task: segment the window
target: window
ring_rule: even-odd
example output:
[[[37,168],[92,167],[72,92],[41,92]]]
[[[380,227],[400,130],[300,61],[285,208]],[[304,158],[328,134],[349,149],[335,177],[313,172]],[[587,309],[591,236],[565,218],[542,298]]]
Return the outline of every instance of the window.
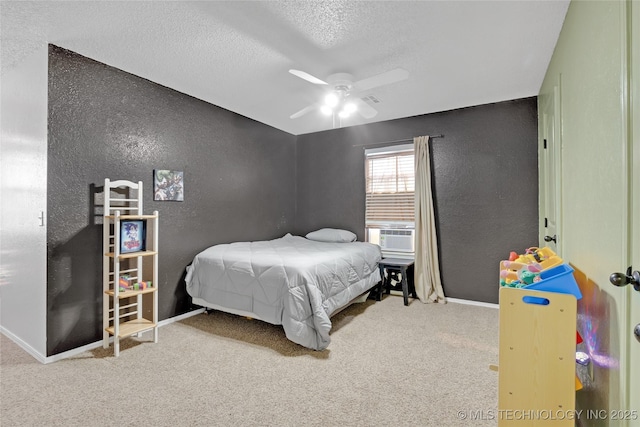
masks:
[[[401,228],[414,227],[414,190],[415,182],[413,145],[404,145],[390,148],[367,150],[365,170],[366,176],[366,228],[397,227]]]
[[[413,143],[404,145],[366,150],[365,170],[366,176],[366,219],[367,241],[381,246],[383,256],[397,258],[411,258],[414,254],[414,236],[413,232],[415,217],[414,195],[415,189],[415,172]]]

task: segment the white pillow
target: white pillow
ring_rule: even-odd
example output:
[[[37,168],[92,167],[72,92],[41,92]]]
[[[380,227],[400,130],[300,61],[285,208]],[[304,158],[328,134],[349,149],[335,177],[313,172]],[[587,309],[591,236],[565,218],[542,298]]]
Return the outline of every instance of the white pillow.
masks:
[[[317,241],[326,242],[332,242],[339,243],[352,242],[356,241],[357,237],[354,233],[346,230],[328,228],[324,228],[313,232],[308,233],[305,237],[308,239]]]

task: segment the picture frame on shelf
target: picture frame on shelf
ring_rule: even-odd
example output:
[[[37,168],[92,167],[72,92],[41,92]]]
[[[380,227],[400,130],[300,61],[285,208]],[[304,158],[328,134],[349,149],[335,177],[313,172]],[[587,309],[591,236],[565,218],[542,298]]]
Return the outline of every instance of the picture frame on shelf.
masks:
[[[142,219],[137,219],[135,220],[122,220],[120,230],[120,254],[142,251],[146,251],[146,220]]]

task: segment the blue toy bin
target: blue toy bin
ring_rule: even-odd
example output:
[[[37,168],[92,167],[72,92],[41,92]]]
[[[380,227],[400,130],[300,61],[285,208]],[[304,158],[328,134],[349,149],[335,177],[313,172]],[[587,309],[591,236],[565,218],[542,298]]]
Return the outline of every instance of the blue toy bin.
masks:
[[[559,265],[540,272],[540,281],[524,287],[522,289],[536,290],[540,291],[561,293],[574,295],[577,300],[582,299],[582,295],[573,275],[574,268],[565,263]]]

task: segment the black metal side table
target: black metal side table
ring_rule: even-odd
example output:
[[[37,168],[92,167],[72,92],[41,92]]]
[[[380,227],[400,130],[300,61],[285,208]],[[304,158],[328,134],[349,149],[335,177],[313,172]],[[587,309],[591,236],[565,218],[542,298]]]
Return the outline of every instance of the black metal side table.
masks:
[[[386,291],[386,293],[390,293],[391,287],[391,280],[392,276],[396,278],[399,272],[401,275],[401,284],[404,301],[404,305],[408,306],[409,287],[407,271],[414,266],[414,259],[384,258],[379,262],[379,267],[382,280],[381,292]],[[413,298],[418,298],[414,286],[412,286],[411,293]],[[387,274],[385,276],[385,270]]]

